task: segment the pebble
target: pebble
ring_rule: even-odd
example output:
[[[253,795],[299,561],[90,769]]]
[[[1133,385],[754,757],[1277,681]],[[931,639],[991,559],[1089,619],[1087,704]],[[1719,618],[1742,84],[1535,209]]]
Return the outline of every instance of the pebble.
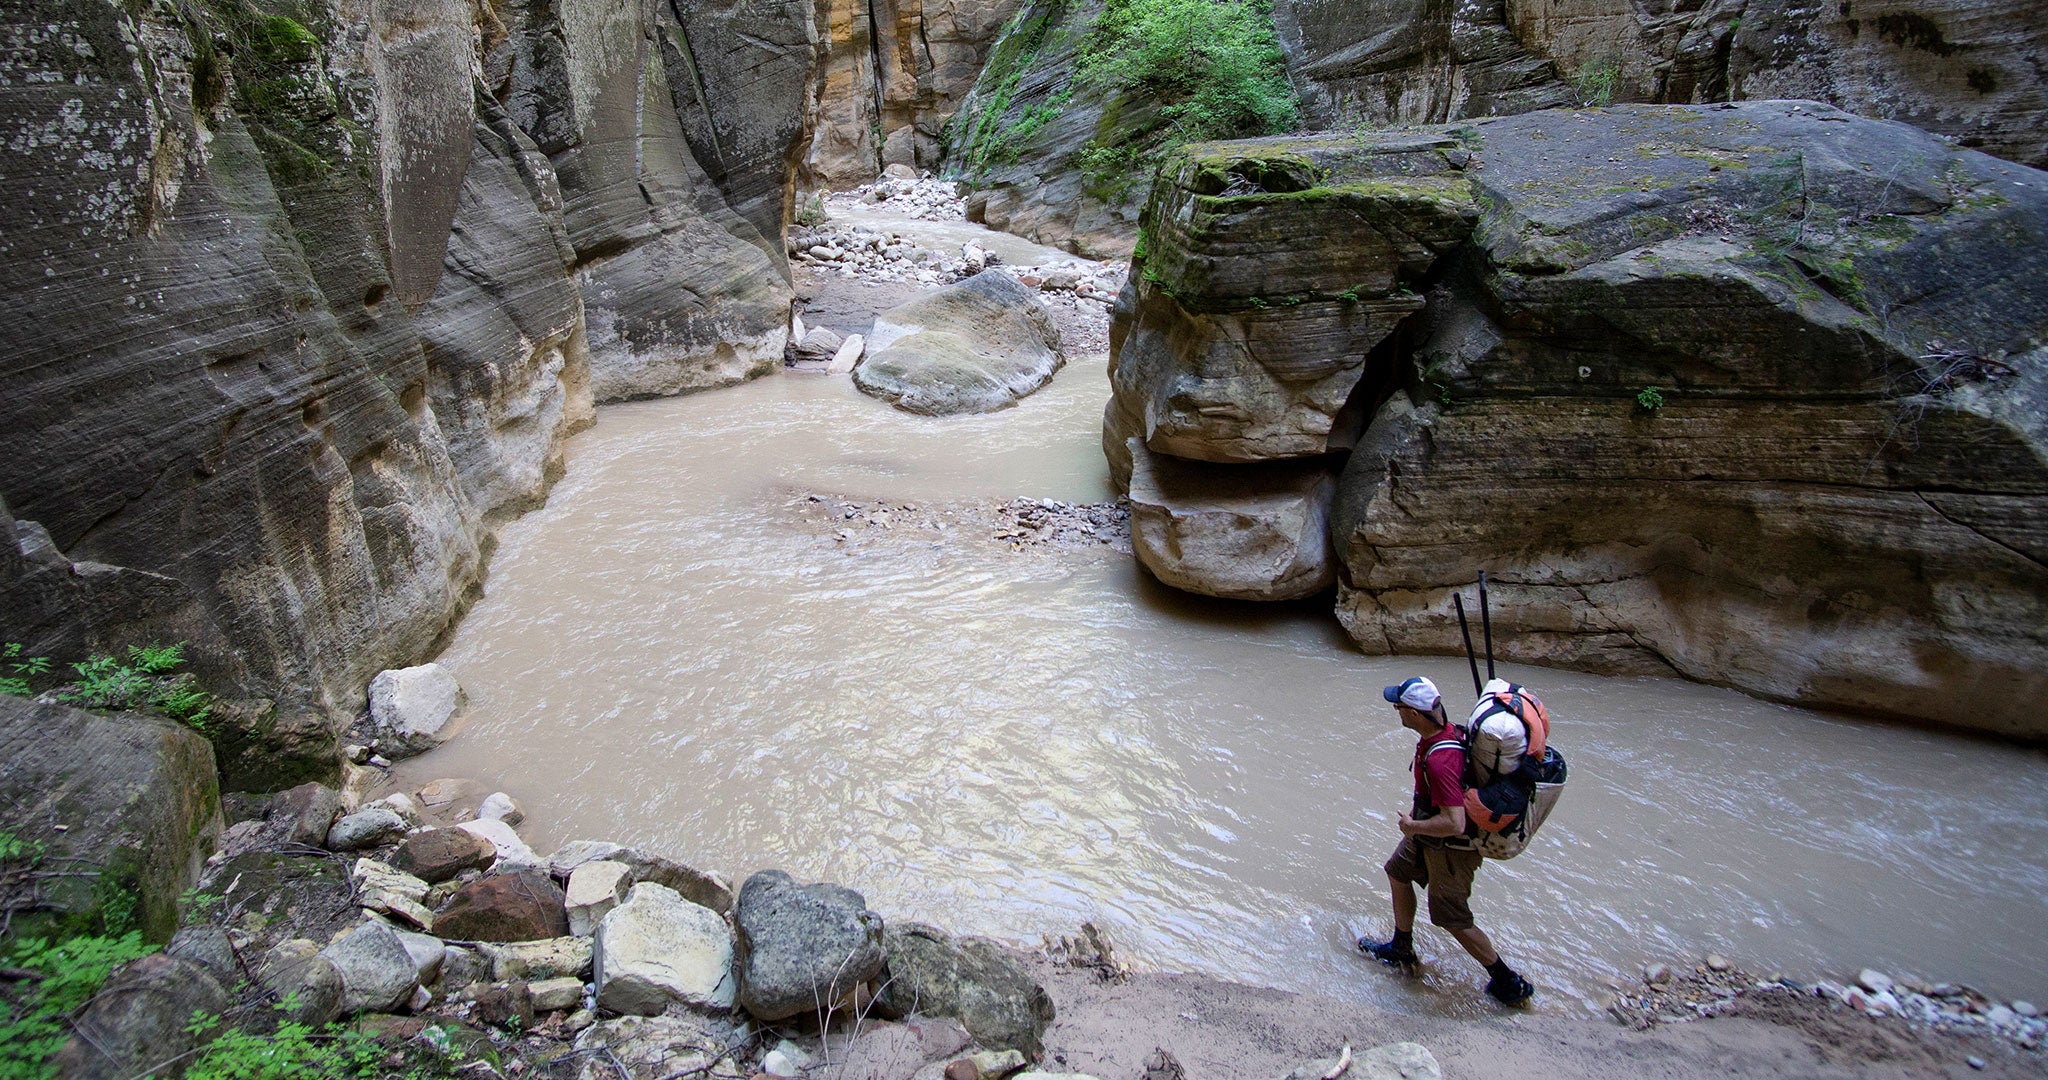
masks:
[[[2016,1000],[2009,1005],[2013,1012],[2022,1017],[2031,1019],[2040,1015],[2040,1011],[2037,1006],[2030,1002],[2021,1000]]]
[[[1709,954],[1706,958],[1707,967],[1714,972],[1726,972],[1732,967],[1730,961],[1718,954]]]
[[[1891,990],[1895,984],[1893,979],[1881,972],[1867,968],[1859,973],[1857,983],[1873,993],[1883,993]]]
[[[1644,972],[1644,983],[1651,985],[1661,985],[1669,982],[1672,975],[1671,969],[1668,965],[1659,963],[1647,967]]]
[[[1986,1068],[1988,1064],[1983,1058],[1976,1056],[1971,1056],[1966,1059],[1969,1067],[1976,1070],[1982,1070]]]

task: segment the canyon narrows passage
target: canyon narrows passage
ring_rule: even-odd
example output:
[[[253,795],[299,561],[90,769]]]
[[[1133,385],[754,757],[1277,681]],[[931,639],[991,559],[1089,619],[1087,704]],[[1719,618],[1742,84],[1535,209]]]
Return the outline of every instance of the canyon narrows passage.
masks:
[[[1276,606],[1207,601],[1167,591],[1111,549],[1016,550],[970,511],[1020,497],[1092,504],[1108,498],[1096,441],[1104,383],[1098,357],[1079,357],[1042,392],[994,415],[937,420],[906,415],[858,394],[843,379],[789,374],[710,394],[609,407],[569,447],[568,472],[546,506],[505,529],[487,590],[441,657],[471,694],[470,722],[453,742],[400,766],[395,780],[410,789],[439,776],[479,776],[524,800],[535,847],[599,835],[648,846],[739,877],[765,866],[861,888],[876,910],[1025,944],[1097,919],[1137,962],[1424,1011],[1482,1014],[1452,943],[1424,932],[1433,972],[1417,985],[1365,965],[1348,943],[1384,920],[1382,862],[1406,796],[1409,737],[1391,720],[1378,688],[1419,670],[1469,705],[1462,661],[1358,656],[1319,602]],[[1526,857],[1487,867],[1475,905],[1559,1008],[1591,1007],[1609,975],[1631,976],[1643,962],[1714,948],[1747,966],[1813,977],[1870,965],[2039,997],[2048,948],[2036,931],[2048,905],[2048,761],[1993,742],[1825,716],[1672,679],[1617,679],[1511,666],[1549,701],[1575,777],[1564,807]],[[916,508],[879,525],[873,504]]]

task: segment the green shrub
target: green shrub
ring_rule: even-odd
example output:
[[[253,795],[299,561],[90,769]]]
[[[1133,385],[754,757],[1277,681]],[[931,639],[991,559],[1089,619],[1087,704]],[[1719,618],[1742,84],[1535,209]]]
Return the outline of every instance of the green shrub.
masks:
[[[92,999],[115,967],[154,952],[135,931],[115,937],[88,935],[60,941],[27,937],[12,944],[5,963],[33,976],[16,982],[17,993],[0,997],[0,1076],[12,1078],[55,1077],[54,1057],[67,1038],[67,1017]]]
[[[383,1075],[384,1050],[368,1036],[333,1026],[321,1032],[301,1023],[287,1021],[267,1036],[231,1028],[216,1035],[185,1073],[187,1080],[298,1080],[316,1077],[322,1080],[373,1080]],[[187,1030],[202,1035],[218,1024],[218,1018],[196,1015]]]
[[[1653,386],[1642,389],[1636,396],[1635,400],[1637,407],[1643,411],[1653,413],[1661,409],[1665,405],[1665,400],[1658,387]]]

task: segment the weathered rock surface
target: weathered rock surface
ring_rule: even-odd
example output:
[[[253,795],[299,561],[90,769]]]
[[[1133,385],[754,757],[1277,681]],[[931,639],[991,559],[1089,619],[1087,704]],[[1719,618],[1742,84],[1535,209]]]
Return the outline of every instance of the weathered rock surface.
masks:
[[[818,88],[816,132],[804,156],[805,182],[812,186],[847,187],[875,177],[888,165],[932,170],[940,166],[944,131],[983,69],[986,60],[1022,0],[881,0],[873,5],[846,0],[827,0],[819,5],[826,55]]]
[[[535,941],[483,945],[490,962],[489,976],[497,981],[536,980],[569,977],[587,978],[592,974],[593,964],[592,940],[587,937],[566,936]]]
[[[13,152],[0,165],[14,224],[0,240],[0,309],[18,334],[0,389],[0,638],[64,663],[145,640],[188,641],[194,673],[219,696],[221,770],[231,786],[273,789],[334,773],[335,738],[373,674],[420,657],[475,593],[496,523],[537,503],[561,468],[563,439],[591,417],[591,401],[716,386],[772,370],[782,353],[789,303],[777,234],[805,111],[780,104],[808,99],[814,5],[784,0],[677,15],[669,5],[514,5],[482,13],[446,3],[390,11],[317,2],[269,20],[226,17],[212,7],[143,10],[92,0],[51,14],[8,60],[0,111]],[[693,65],[716,76],[708,98],[676,99]],[[691,149],[718,157],[708,174]]]
[[[407,1002],[418,983],[418,967],[397,931],[380,922],[366,922],[317,954],[332,964],[341,977],[343,986],[342,1005],[347,1012],[392,1010]]]
[[[97,870],[97,876],[69,874],[36,880],[35,906],[14,915],[14,932],[25,934],[36,909],[87,916],[97,911],[109,896],[124,892],[136,898],[138,928],[155,941],[167,940],[178,924],[177,898],[195,883],[221,829],[221,811],[212,750],[203,736],[169,721],[135,714],[100,715],[59,705],[44,705],[0,695],[0,824],[23,843],[40,845],[44,860],[70,871]]]
[[[864,392],[910,412],[931,415],[989,412],[1012,404],[1046,384],[1065,362],[1057,328],[1031,292],[1003,272],[984,271],[966,280],[898,306],[878,316],[866,343],[867,353],[854,370],[854,383]]]
[[[758,1019],[774,1022],[836,1004],[857,986],[875,976],[886,960],[883,918],[867,909],[862,894],[828,882],[802,886],[780,870],[757,871],[742,885],[733,916],[738,933],[740,973],[739,1003]]]
[[[957,1018],[980,1046],[1015,1050],[1034,1059],[1041,1049],[1043,1032],[1056,1014],[1049,995],[997,943],[981,937],[953,937],[939,929],[914,922],[889,926],[884,940],[888,956],[883,988],[876,1000],[877,1009],[884,1017],[899,1018],[913,1014]]]
[[[400,923],[425,931],[434,929],[433,914],[423,903],[428,887],[428,882],[370,858],[359,858],[351,869],[350,875],[360,907],[390,916]]]
[[[563,891],[545,874],[530,869],[488,874],[460,888],[434,916],[434,929],[446,939],[498,942],[533,941],[561,937],[569,934]]]
[[[593,946],[594,979],[599,1007],[615,1012],[654,1016],[673,1003],[715,1011],[730,1010],[735,994],[733,937],[724,920],[709,909],[682,899],[672,890],[650,883],[635,884],[624,903],[610,910],[598,925]]]
[[[2048,428],[2040,420],[2048,392],[2048,296],[2035,263],[2048,229],[2048,175],[1954,147],[1907,126],[1860,119],[1816,103],[1762,102],[1707,108],[1632,107],[1487,119],[1457,130],[1258,141],[1193,148],[1166,172],[1150,210],[1159,235],[1118,321],[1113,427],[1131,426],[1152,453],[1220,461],[1301,456],[1355,442],[1332,512],[1342,622],[1367,652],[1457,652],[1451,592],[1490,570],[1496,645],[1506,658],[1609,672],[1673,672],[1795,702],[2048,737],[2029,701],[2048,669]],[[1234,348],[1235,329],[1193,321],[1191,309],[1236,308],[1230,283],[1272,281],[1313,321],[1317,304],[1405,302],[1414,315],[1347,354],[1360,360],[1336,409],[1299,409],[1300,395],[1210,377],[1215,349]],[[1332,279],[1313,272],[1370,249],[1337,240],[1322,261],[1274,230],[1306,201],[1326,204],[1327,235],[1409,237]],[[1202,194],[1205,175],[1258,180],[1306,165],[1317,175],[1310,190]],[[1283,238],[1225,250],[1226,236]],[[1418,210],[1445,231],[1414,230]]]
[[[1191,592],[1246,600],[1285,600],[1308,596],[1335,585],[1338,567],[1330,543],[1329,508],[1336,489],[1335,465],[1320,459],[1225,466],[1191,463],[1149,452],[1138,437],[1127,440],[1126,452],[1134,462],[1128,489],[1133,553],[1163,583]]]
[[[700,870],[668,858],[604,841],[571,841],[548,858],[550,869],[558,877],[567,879],[581,864],[598,859],[623,863],[630,869],[630,883],[650,882],[674,890],[684,899],[723,915],[732,909],[733,890],[723,877],[713,872]]]
[[[325,842],[327,849],[338,852],[352,852],[376,847],[399,840],[408,830],[409,824],[400,813],[386,806],[371,806],[340,818],[330,827]]]
[[[308,939],[292,939],[278,944],[268,951],[257,974],[260,986],[273,1003],[294,1002],[294,1007],[281,1011],[285,1018],[317,1028],[342,1014],[346,992],[345,983],[338,967],[328,957],[321,955],[318,944]]]
[[[382,671],[371,680],[368,691],[370,723],[376,732],[378,751],[390,759],[419,754],[445,741],[444,729],[466,703],[466,696],[454,676],[437,663]]]
[[[622,901],[630,885],[630,868],[622,863],[605,860],[596,860],[579,865],[570,875],[565,892],[570,933],[579,936],[592,934],[605,915]]]
[[[575,1049],[586,1052],[576,1080],[618,1080],[620,1074],[610,1061],[615,1058],[634,1080],[650,1080],[682,1074],[711,1071],[718,1049],[741,1042],[735,1023],[722,1017],[687,1014],[679,1016],[626,1016],[591,1026],[576,1038]]]
[[[196,1012],[214,1017],[227,1008],[231,999],[219,980],[201,964],[159,953],[136,961],[116,971],[70,1025],[77,1033],[67,1040],[54,1061],[56,1075],[71,1080],[143,1074],[164,1063],[174,1061],[200,1042],[200,1035],[187,1030]]]
[[[491,844],[496,854],[496,860],[492,865],[498,869],[537,868],[544,865],[543,861],[524,841],[511,826],[498,819],[477,819],[458,823],[457,829],[471,834]]]
[[[457,828],[422,830],[408,836],[400,844],[392,860],[393,866],[430,884],[435,884],[452,879],[467,869],[487,869],[497,857],[496,848],[487,840],[470,831]]]

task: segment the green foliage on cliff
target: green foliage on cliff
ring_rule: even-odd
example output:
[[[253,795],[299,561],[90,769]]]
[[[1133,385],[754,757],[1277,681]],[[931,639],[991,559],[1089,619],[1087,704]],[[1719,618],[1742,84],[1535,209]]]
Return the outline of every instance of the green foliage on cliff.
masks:
[[[184,663],[184,644],[131,646],[125,662],[111,655],[97,655],[72,666],[78,677],[57,695],[62,700],[90,709],[155,711],[202,732],[211,713],[212,697],[198,686],[192,674],[175,670]]]
[[[1064,89],[1045,102],[1031,105],[1016,117],[1009,116],[1024,75],[1057,30],[1066,13],[1066,0],[1056,0],[1021,10],[998,38],[979,81],[979,100],[948,133],[948,142],[962,146],[964,162],[971,176],[984,174],[990,167],[1016,160],[1024,144],[1043,126],[1063,111],[1071,96],[1071,89]]]
[[[1105,127],[1077,157],[1096,194],[1116,199],[1147,174],[1162,154],[1190,142],[1288,132],[1298,123],[1298,99],[1286,75],[1284,57],[1273,26],[1270,0],[1111,0],[1082,49],[1075,81],[1119,95],[1137,93],[1158,102],[1159,125],[1151,131],[1130,131],[1107,116]]]

